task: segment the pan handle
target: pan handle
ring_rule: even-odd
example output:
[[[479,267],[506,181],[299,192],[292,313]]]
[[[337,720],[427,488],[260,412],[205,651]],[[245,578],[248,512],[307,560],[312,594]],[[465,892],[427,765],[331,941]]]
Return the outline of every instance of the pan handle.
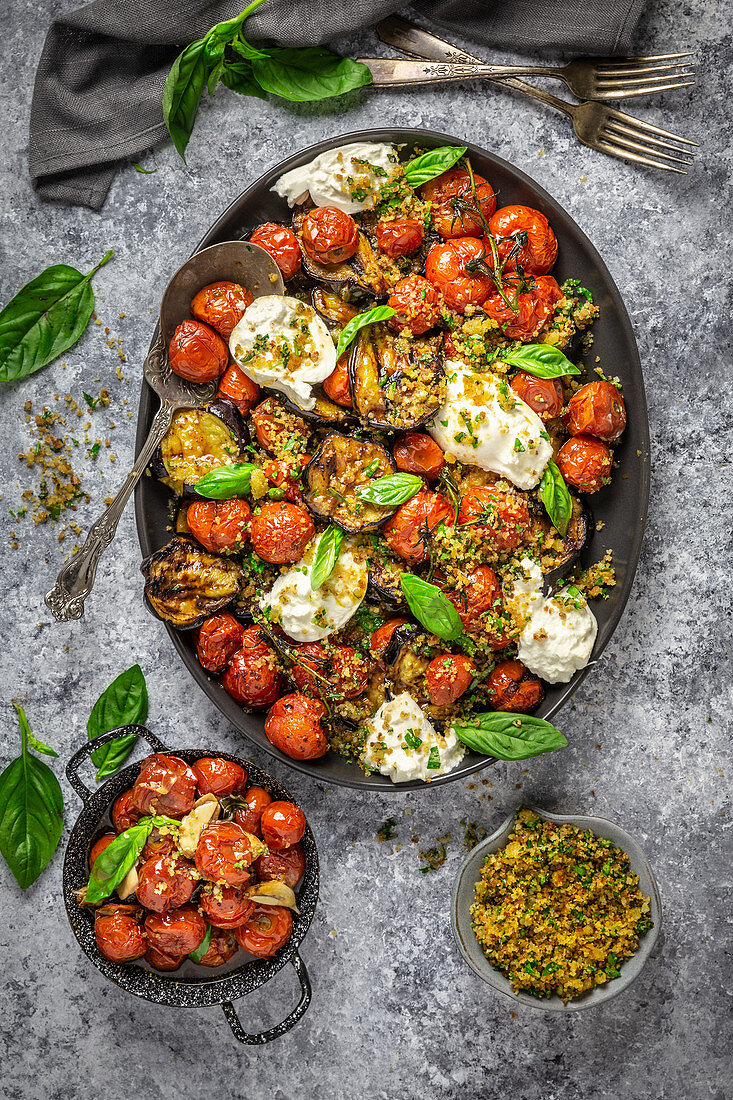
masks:
[[[144,726],[132,724],[119,727],[99,735],[86,743],[72,756],[66,767],[66,775],[71,785],[84,803],[93,793],[79,777],[78,772],[79,768],[94,751],[106,743],[119,737],[134,734],[143,738],[157,752],[166,752],[165,747],[159,739]]]
[[[265,1031],[257,1033],[247,1033],[243,1027],[232,1002],[228,1000],[222,1004],[224,1014],[236,1039],[241,1043],[249,1045],[263,1045],[287,1033],[304,1015],[310,1003],[312,995],[311,983],[305,964],[296,950],[290,961],[299,979],[301,990],[301,997],[299,1003],[282,1022]]]

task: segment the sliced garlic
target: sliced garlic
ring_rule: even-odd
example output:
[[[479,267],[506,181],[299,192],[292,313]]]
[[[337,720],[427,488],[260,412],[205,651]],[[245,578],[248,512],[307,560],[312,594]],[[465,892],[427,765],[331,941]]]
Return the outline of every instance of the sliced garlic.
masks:
[[[247,895],[249,899],[260,905],[275,905],[287,907],[298,913],[300,912],[297,906],[295,893],[291,887],[281,880],[275,879],[252,886],[247,888]]]
[[[123,900],[129,897],[136,892],[139,884],[139,880],[137,870],[136,864],[130,870],[120,884],[116,888],[119,899]]]
[[[186,856],[192,857],[195,853],[202,832],[205,826],[218,819],[220,812],[220,803],[214,794],[210,793],[202,796],[196,801],[192,810],[182,818],[178,842],[179,850]]]

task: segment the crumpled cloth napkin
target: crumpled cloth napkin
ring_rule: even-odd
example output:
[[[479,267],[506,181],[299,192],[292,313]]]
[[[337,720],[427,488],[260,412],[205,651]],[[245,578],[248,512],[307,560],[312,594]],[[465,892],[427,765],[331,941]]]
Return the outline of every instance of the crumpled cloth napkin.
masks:
[[[101,209],[120,161],[133,160],[167,136],[160,103],[169,66],[186,43],[203,36],[213,24],[241,13],[247,0],[97,0],[52,22],[37,69],[30,119],[29,166],[32,182],[41,197]],[[487,44],[519,50],[555,47],[572,54],[626,52],[645,0],[416,0],[415,9],[457,35]],[[270,0],[247,21],[248,39],[269,39],[288,46],[322,44],[372,24],[401,8],[398,0]]]

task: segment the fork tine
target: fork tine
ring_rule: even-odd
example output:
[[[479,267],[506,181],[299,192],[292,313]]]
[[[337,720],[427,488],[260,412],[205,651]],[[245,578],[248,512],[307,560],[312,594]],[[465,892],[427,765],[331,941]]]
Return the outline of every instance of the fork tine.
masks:
[[[668,148],[677,153],[683,153],[690,158],[694,158],[697,154],[695,150],[681,149],[677,146],[648,134],[644,134],[644,138],[647,143],[661,149]],[[615,133],[619,133],[632,138],[640,137],[639,131],[611,119],[605,125],[606,129]]]
[[[686,52],[682,53],[674,53],[654,55],[647,55],[619,57],[618,59],[612,59],[612,61],[618,60],[620,62],[632,64],[637,63],[642,63],[654,61],[671,60],[680,58],[693,56],[692,52]],[[602,64],[609,64],[610,62],[606,61]]]
[[[637,77],[653,73],[671,73],[691,68],[691,62],[682,62],[675,64],[641,65],[635,67],[611,66],[597,66],[598,79],[614,79],[624,77]]]
[[[684,170],[677,168],[672,165],[656,161],[648,157],[642,156],[614,145],[605,140],[600,139],[595,147],[600,150],[621,159],[634,161],[652,167],[671,171],[680,174],[688,174]]]
[[[622,89],[609,90],[601,89],[595,94],[594,98],[600,100],[613,100],[621,98],[633,98],[667,91],[690,86],[695,86],[696,81],[688,81],[645,86],[645,87],[626,91]]]
[[[601,137],[612,141],[628,149],[647,154],[652,153],[659,158],[689,167],[692,163],[690,160],[675,156],[660,150],[653,149],[648,146],[636,141],[633,141],[612,131],[602,132]]]
[[[608,116],[627,125],[641,129],[646,133],[650,133],[671,139],[676,142],[692,146],[699,147],[699,143],[692,140],[677,135],[638,118],[627,114],[614,108],[608,108]]]
[[[647,84],[654,84],[671,79],[682,78],[690,78],[695,77],[696,73],[687,71],[689,72],[671,72],[667,74],[657,74],[653,76],[627,77],[621,77],[601,75],[597,78],[597,84],[599,88],[622,87],[631,89]]]

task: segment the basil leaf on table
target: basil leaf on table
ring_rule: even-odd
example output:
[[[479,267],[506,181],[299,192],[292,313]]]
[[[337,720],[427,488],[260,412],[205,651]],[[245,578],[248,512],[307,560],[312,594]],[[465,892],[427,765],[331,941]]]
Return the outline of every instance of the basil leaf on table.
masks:
[[[268,50],[268,57],[252,59],[252,69],[255,80],[266,91],[293,102],[309,102],[338,96],[371,83],[372,77],[367,66],[351,59],[340,57],[321,46],[304,48],[280,48]]]
[[[341,529],[330,525],[319,539],[310,573],[310,586],[313,591],[319,589],[332,573],[339,557],[344,535]]]
[[[92,708],[87,724],[88,740],[117,727],[144,723],[148,713],[148,696],[145,678],[139,665],[135,664],[117,677],[102,693]],[[129,734],[112,741],[95,750],[90,757],[98,769],[96,777],[98,781],[115,773],[128,757],[137,739],[137,734]]]
[[[94,274],[112,258],[114,251],[109,251],[90,272],[84,275],[72,267],[62,264],[49,267],[22,288],[0,313],[0,383],[18,380],[38,371],[76,343],[86,328],[94,308],[94,295],[90,283]]]
[[[195,963],[199,963],[206,953],[210,945],[212,937],[212,926],[207,924],[206,932],[202,941],[198,948],[197,948],[187,956],[192,959]]]
[[[413,159],[404,166],[405,177],[410,186],[417,187],[440,175],[454,166],[459,159],[466,153],[467,147],[456,147],[444,146],[429,151]]]
[[[341,356],[351,344],[362,328],[380,321],[387,320],[395,315],[395,310],[388,306],[377,306],[363,312],[352,318],[340,333],[336,350],[337,359]]]
[[[221,78],[221,83],[231,90],[240,94],[252,96],[262,99],[266,99],[266,94],[253,78],[251,65],[247,62],[230,62],[226,61]]]
[[[447,641],[456,640],[462,633],[463,629],[461,620],[456,609],[438,587],[412,574],[402,574],[400,580],[401,588],[412,614],[430,632]]]
[[[371,503],[386,507],[393,507],[408,501],[424,487],[423,479],[417,475],[403,472],[387,475],[374,480],[357,492],[360,498]]]
[[[563,734],[548,722],[535,716],[504,712],[482,712],[469,721],[451,724],[456,736],[468,747],[474,751],[508,761],[526,759],[568,746],[567,740]]]
[[[121,833],[95,859],[86,890],[85,901],[90,904],[95,904],[107,898],[123,880],[135,864],[154,826],[152,817],[145,817]]]
[[[47,765],[29,752],[29,744],[48,755],[57,755],[54,751],[33,736],[23,708],[13,702],[20,723],[21,743],[21,754],[0,773],[0,851],[21,889],[25,890],[39,877],[57,848],[63,828],[63,795],[57,778]]]
[[[528,344],[502,355],[503,361],[537,377],[544,378],[557,378],[581,373],[580,369],[569,360],[559,348],[548,344]]]
[[[542,476],[539,489],[541,499],[551,521],[560,534],[564,537],[567,532],[573,509],[572,498],[560,471],[555,462],[550,461]]]
[[[249,492],[252,472],[258,467],[253,463],[241,463],[222,466],[210,471],[196,483],[196,489],[198,493],[206,498],[220,500],[233,498]]]

